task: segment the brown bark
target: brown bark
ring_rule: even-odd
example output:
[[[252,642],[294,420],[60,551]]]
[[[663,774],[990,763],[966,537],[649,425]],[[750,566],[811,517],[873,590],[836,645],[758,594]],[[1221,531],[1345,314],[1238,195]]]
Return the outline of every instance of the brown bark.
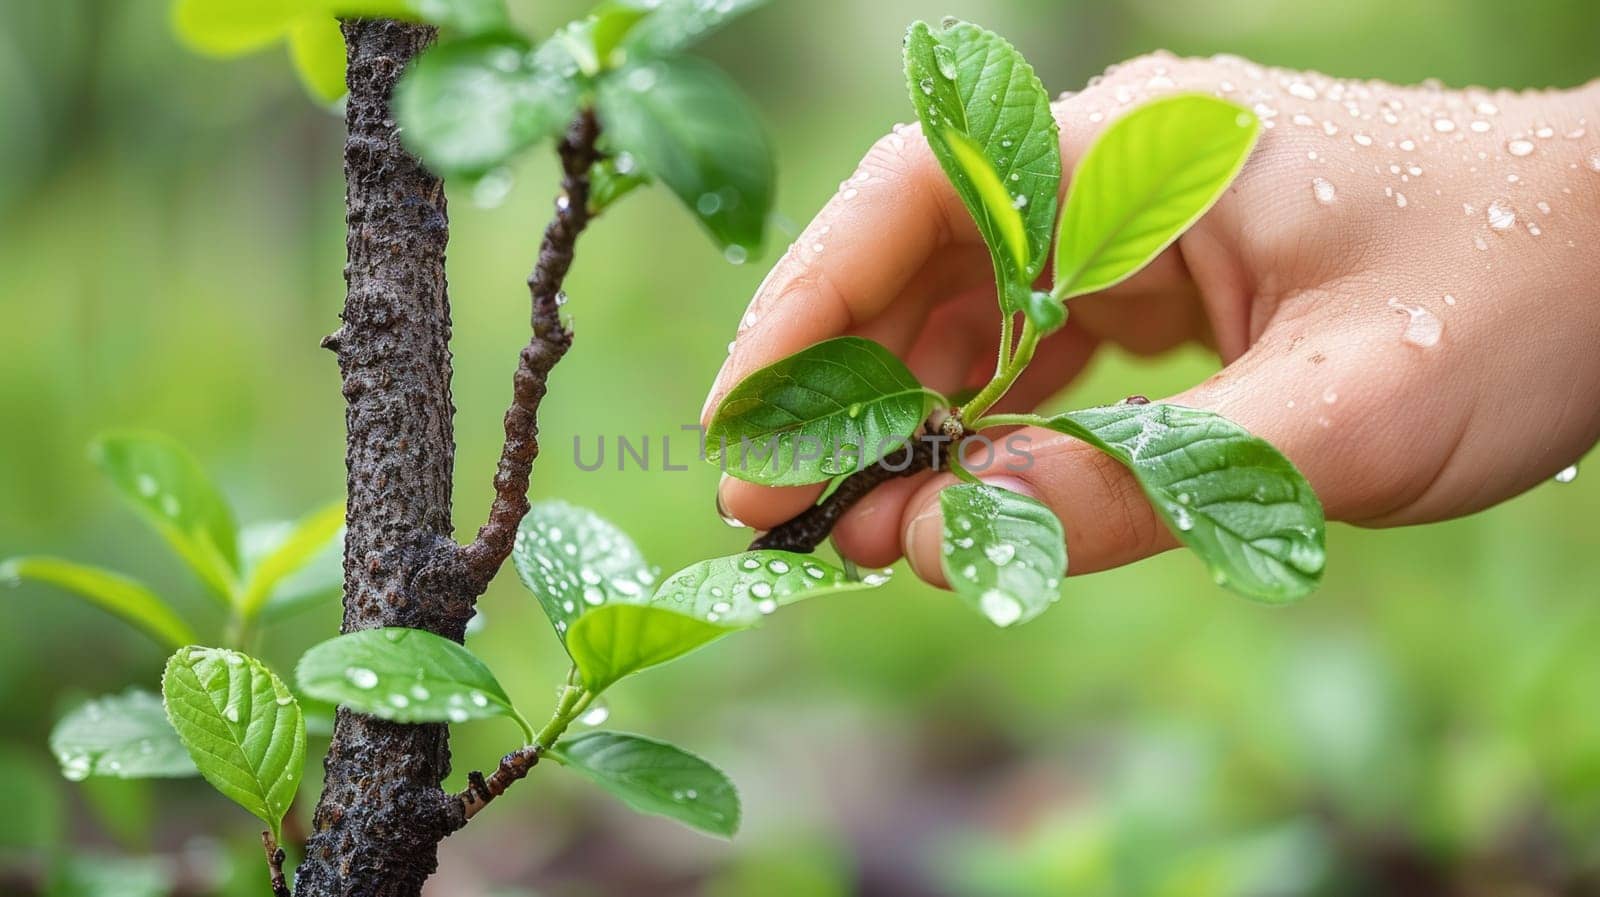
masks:
[[[380,20],[346,21],[349,90],[345,163],[347,186],[347,296],[340,329],[324,342],[337,353],[346,397],[348,525],[345,548],[344,632],[384,626],[410,626],[461,641],[477,593],[459,577],[424,574],[458,553],[451,535],[452,431],[450,320],[444,269],[448,224],[443,184],[402,148],[388,107],[391,90],[408,61],[433,41],[433,28]],[[326,760],[324,786],[295,886],[300,897],[415,897],[437,864],[437,843],[461,824],[461,804],[439,787],[450,765],[446,726],[390,723],[340,710]]]

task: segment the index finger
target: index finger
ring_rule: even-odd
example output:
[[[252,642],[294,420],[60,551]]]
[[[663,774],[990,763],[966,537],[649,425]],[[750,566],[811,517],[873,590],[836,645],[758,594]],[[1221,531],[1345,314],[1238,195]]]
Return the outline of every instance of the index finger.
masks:
[[[745,314],[729,356],[715,380],[702,411],[702,424],[730,387],[755,370],[820,341],[843,334],[874,319],[904,294],[916,275],[943,246],[977,240],[977,232],[953,188],[949,186],[918,125],[900,126],[873,145],[855,172],[812,221],[763,281]],[[938,284],[921,284],[920,295],[905,297],[906,301],[925,303],[937,297]]]

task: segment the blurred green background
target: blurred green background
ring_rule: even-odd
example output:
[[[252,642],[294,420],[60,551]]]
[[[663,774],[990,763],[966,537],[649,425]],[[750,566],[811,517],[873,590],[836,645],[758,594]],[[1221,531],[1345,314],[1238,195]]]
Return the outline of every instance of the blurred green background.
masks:
[[[783,620],[621,685],[611,695],[611,727],[666,736],[726,766],[745,792],[746,828],[727,844],[628,811],[556,768],[538,770],[479,823],[447,841],[431,895],[1012,895],[1600,894],[1600,567],[1600,471],[1451,524],[1379,533],[1333,528],[1327,585],[1299,607],[1270,610],[1220,592],[1184,553],[1069,582],[1059,606],[1019,631],[996,631],[958,603],[903,576],[888,590],[786,610]],[[333,356],[317,347],[342,302],[341,121],[303,97],[280,50],[226,64],[178,48],[155,0],[2,0],[0,13],[0,554],[54,553],[132,573],[198,616],[211,611],[198,586],[94,473],[82,449],[97,430],[128,425],[168,431],[193,449],[249,520],[295,517],[342,492],[342,406]],[[1187,55],[1225,51],[1338,75],[1518,87],[1574,84],[1599,74],[1600,9],[1590,0],[1119,1],[777,0],[706,45],[762,105],[780,148],[780,211],[803,223],[888,125],[911,117],[899,70],[900,33],[910,20],[960,14],[1011,37],[1054,91],[1075,87],[1108,64],[1159,46]],[[789,234],[751,264],[731,267],[659,189],[610,211],[586,239],[568,286],[579,343],[553,377],[533,493],[588,504],[625,527],[664,568],[742,547],[711,507],[716,472],[581,472],[572,461],[571,436],[666,434],[693,420],[746,300]],[[44,742],[55,716],[85,696],[157,681],[163,652],[142,636],[62,593],[31,585],[0,592],[0,894],[264,893],[254,822],[201,783],[63,782]],[[553,164],[540,153],[499,208],[479,208],[457,190],[449,264],[455,323],[459,526],[481,519],[526,313],[525,277],[552,195]],[[565,664],[539,610],[508,573],[481,602],[488,624],[471,642],[530,713],[544,705]],[[1108,353],[1062,401],[1080,404],[1184,387],[1216,366],[1198,351],[1149,364]],[[274,632],[264,655],[281,670],[338,624],[332,604]],[[492,764],[515,738],[508,723],[458,727],[455,774]],[[539,35],[583,11],[579,3],[511,0],[520,21]],[[312,760],[300,813],[307,817],[321,765]]]

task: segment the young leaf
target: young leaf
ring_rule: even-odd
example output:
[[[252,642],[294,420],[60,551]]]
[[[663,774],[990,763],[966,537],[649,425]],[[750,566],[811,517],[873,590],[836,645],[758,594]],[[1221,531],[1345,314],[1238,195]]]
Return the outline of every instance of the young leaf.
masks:
[[[13,583],[25,579],[54,585],[71,591],[134,624],[168,647],[174,648],[192,643],[195,639],[190,627],[173,609],[141,583],[113,572],[52,557],[32,556],[9,559],[0,565],[0,583]]]
[[[303,84],[312,95],[330,104],[346,93],[345,73],[346,49],[338,20],[331,16],[308,16],[297,20],[291,27],[289,33],[289,49],[292,62]]]
[[[1038,330],[1041,336],[1051,333],[1063,326],[1067,317],[1064,303],[1048,291],[1031,290],[1026,293],[1026,303],[1022,311]]]
[[[290,575],[304,567],[333,544],[344,528],[345,510],[342,501],[318,511],[293,524],[274,528],[270,532],[261,528],[248,528],[241,537],[241,545],[255,549],[255,557],[245,556],[245,573],[239,609],[247,617],[252,617],[261,611],[273,595],[275,589]]]
[[[767,485],[800,485],[820,482],[867,467],[900,448],[904,440],[914,435],[940,401],[938,396],[921,386],[901,361],[881,345],[859,337],[841,337],[819,343],[753,373],[730,390],[716,410],[706,432],[707,458],[735,477]]]
[[[554,759],[615,795],[638,812],[669,817],[697,829],[724,837],[732,837],[740,825],[741,808],[737,789],[724,773],[699,757],[667,743],[635,735],[606,731],[594,731],[568,738],[549,752]]]
[[[779,551],[754,551],[701,561],[667,577],[648,601],[609,603],[586,611],[567,631],[564,642],[587,687],[596,693],[634,672],[672,660],[734,631],[753,627],[778,608],[806,598],[873,587],[887,580],[878,574],[856,581],[834,566],[801,554]]]
[[[753,253],[760,246],[774,198],[774,155],[768,136],[751,104],[727,76],[704,60],[682,57],[652,60],[608,73],[598,82],[597,111],[610,146],[630,154],[642,171],[669,187],[720,244],[731,252]]]
[[[1010,311],[1022,310],[1022,300],[1048,255],[1061,172],[1058,129],[1044,88],[1020,53],[998,35],[965,22],[937,31],[919,21],[907,32],[905,66],[911,97],[932,150],[976,222],[1007,288],[1001,304]]]
[[[190,646],[179,649],[168,661],[161,683],[167,716],[202,775],[212,786],[266,823],[277,840],[281,833],[281,821],[295,795],[302,773],[306,736],[300,710],[290,690],[261,662],[237,651]]]
[[[502,715],[516,721],[531,744],[534,734],[488,668],[466,648],[450,640],[422,630],[402,628],[380,628],[344,634],[313,647],[301,657],[295,674],[299,689],[311,697],[340,704],[358,712],[401,723],[446,722],[459,723]]]
[[[663,56],[675,53],[704,38],[733,19],[752,9],[764,4],[767,0],[627,0],[619,5],[654,10],[625,34],[622,45],[630,57]]]
[[[200,577],[226,601],[232,601],[238,567],[238,539],[236,525],[230,507],[188,452],[167,437],[151,434],[121,433],[104,435],[90,445],[90,455],[126,499],[155,528]]]
[[[481,175],[510,159],[518,151],[561,130],[577,111],[577,93],[573,82],[539,63],[525,42],[511,34],[479,35],[437,45],[421,56],[396,87],[394,105],[405,143],[434,170],[451,175]]]
[[[521,581],[533,593],[563,641],[572,624],[589,609],[605,604],[637,600],[645,596],[656,582],[657,570],[648,564],[628,534],[590,510],[556,499],[535,503],[519,525],[511,559]]]
[[[307,12],[307,0],[176,0],[172,6],[172,24],[181,40],[197,52],[220,56],[232,56],[256,50],[274,43],[286,34],[293,22]]]
[[[1061,222],[1055,259],[1055,293],[1063,299],[1105,289],[1136,273],[1184,232],[1220,197],[1244,164],[1258,136],[1259,120],[1242,107],[1207,95],[1177,95],[1145,103],[1109,126],[1087,151],[1074,172]]]
[[[198,770],[167,717],[160,697],[142,689],[131,688],[123,693],[92,699],[67,714],[56,724],[49,737],[50,748],[60,764],[63,776],[77,782],[89,776],[106,776],[122,778],[158,778],[194,776]]]
[[[1048,507],[1030,497],[989,485],[964,483],[945,488],[940,494],[943,525],[942,569],[953,591],[1001,628],[1030,621],[1058,599],[1061,578],[1068,567],[1062,523]]]
[[[1040,421],[1041,425],[1084,440],[1124,464],[1134,474],[1156,510],[1176,536],[1205,560],[1217,582],[1253,599],[1282,604],[1312,592],[1320,580],[1325,563],[1323,510],[1314,492],[1296,468],[1270,444],[1213,412],[1162,403],[1139,405],[1115,405],[1067,413]]]
[[[523,583],[537,597],[590,691],[598,693],[626,675],[677,657],[737,629],[751,627],[780,606],[820,594],[873,587],[884,581],[880,575],[857,583],[835,567],[806,555],[775,551],[758,551],[698,562],[667,577],[652,594],[647,591],[657,578],[627,535],[593,512],[557,500],[537,503],[521,523],[511,559]]]

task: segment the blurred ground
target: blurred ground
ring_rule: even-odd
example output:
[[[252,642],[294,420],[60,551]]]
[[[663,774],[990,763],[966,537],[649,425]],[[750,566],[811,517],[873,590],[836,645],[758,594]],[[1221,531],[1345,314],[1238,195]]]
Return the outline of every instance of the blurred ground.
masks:
[[[610,726],[667,736],[725,765],[745,789],[746,830],[728,845],[626,811],[554,769],[539,769],[480,825],[448,841],[433,895],[595,894],[840,895],[1600,894],[1600,652],[1598,469],[1461,522],[1389,533],[1333,528],[1327,586],[1294,609],[1258,608],[1211,587],[1196,561],[1177,552],[1130,569],[1071,581],[1058,608],[1019,631],[996,632],[955,602],[913,583],[794,610],[759,633],[729,641],[615,690]],[[191,446],[250,520],[293,516],[340,494],[342,417],[334,360],[316,342],[337,324],[343,255],[339,120],[306,101],[278,53],[224,65],[177,48],[155,0],[3,0],[0,28],[0,555],[48,551],[121,569],[156,584],[182,607],[207,612],[195,585],[92,473],[82,451],[91,434],[114,424],[164,429]],[[1340,75],[1512,86],[1570,85],[1599,75],[1600,8],[1585,0],[1462,0],[1011,2],[779,0],[708,45],[763,106],[781,147],[781,211],[803,223],[877,134],[911,115],[899,73],[899,35],[909,20],[962,14],[1013,38],[1053,91],[1075,87],[1109,63],[1159,46],[1181,53],[1230,52]],[[609,212],[586,241],[569,287],[579,343],[554,377],[534,491],[592,506],[630,530],[653,560],[667,568],[742,545],[712,511],[714,472],[583,472],[572,462],[571,436],[669,434],[686,457],[705,387],[765,262],[730,267],[662,193]],[[262,891],[251,820],[198,784],[64,783],[44,742],[54,715],[81,697],[156,679],[162,653],[136,633],[60,594],[29,586],[0,600],[0,891],[61,868],[62,894],[144,894],[152,870],[107,859],[167,853],[187,877],[237,895]],[[534,161],[499,209],[454,196],[450,277],[455,308],[459,523],[480,519],[525,316],[524,278],[551,198],[551,164]],[[489,625],[473,641],[521,703],[537,708],[564,667],[544,619],[509,575],[482,602]],[[1170,391],[1206,375],[1215,362],[1195,351],[1151,365],[1108,355],[1061,401],[1078,404]],[[337,624],[334,607],[301,618],[265,649],[280,670]],[[491,763],[510,743],[509,725],[463,726],[455,743],[458,771]],[[580,11],[579,4],[511,2],[539,34]]]

